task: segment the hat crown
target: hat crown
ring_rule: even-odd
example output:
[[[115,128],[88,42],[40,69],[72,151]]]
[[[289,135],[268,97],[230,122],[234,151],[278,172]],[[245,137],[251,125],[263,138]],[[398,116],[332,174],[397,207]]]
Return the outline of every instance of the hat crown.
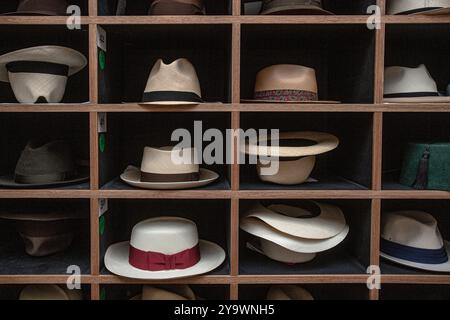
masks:
[[[65,287],[61,287],[57,285],[29,285],[24,287],[20,293],[19,300],[82,300],[81,290],[70,290]]]
[[[156,252],[168,255],[175,254],[185,250],[190,249],[197,245],[199,241],[197,227],[193,221],[187,219],[176,217],[159,217],[157,218],[151,218],[140,222],[133,227],[131,238],[130,245],[137,249],[146,252]]]
[[[144,285],[142,291],[142,300],[195,300],[195,295],[191,288],[187,285],[168,285],[160,287],[148,286],[150,285]]]
[[[201,92],[200,85],[196,71],[193,65],[186,58],[180,58],[169,64],[165,64],[162,59],[158,59],[151,71],[146,85],[145,92],[166,91],[193,92],[201,98]]]
[[[426,66],[422,64],[416,68],[412,68],[397,66],[388,67],[385,69],[384,94],[412,93],[416,92],[425,93],[437,93],[437,86],[435,81],[427,70]]]
[[[387,14],[397,14],[421,9],[432,8],[450,7],[450,0],[390,0],[387,4]]]
[[[296,252],[283,247],[271,241],[267,240],[263,238],[260,238],[261,247],[261,251],[268,257],[274,260],[286,263],[296,264],[297,263],[304,263],[310,261],[314,259],[317,253],[310,253]]]
[[[17,11],[22,12],[34,12],[32,11],[51,12],[57,15],[66,15],[66,11],[69,3],[65,0],[21,0],[18,6]]]
[[[181,148],[165,147],[159,148],[145,147],[141,165],[141,171],[146,173],[167,174],[177,174],[194,173],[199,171],[199,165],[194,163],[195,148]]]
[[[311,68],[299,65],[285,64],[280,64],[278,65],[273,65],[265,68],[259,71],[256,77],[255,88],[255,92],[273,90],[303,90],[318,93],[315,70]]]
[[[386,240],[410,247],[426,249],[438,249],[442,248],[444,243],[438,227],[436,219],[430,214],[422,211],[399,211],[385,214],[382,218],[382,238]]]

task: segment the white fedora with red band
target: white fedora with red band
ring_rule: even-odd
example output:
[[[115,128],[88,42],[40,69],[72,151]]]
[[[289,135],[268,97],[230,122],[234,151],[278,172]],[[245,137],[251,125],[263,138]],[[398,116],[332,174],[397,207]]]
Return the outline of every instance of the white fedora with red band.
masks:
[[[105,256],[105,266],[111,272],[121,276],[139,279],[167,279],[193,276],[211,271],[221,265],[225,258],[225,251],[215,243],[199,239],[196,224],[188,219],[176,217],[159,217],[145,220],[135,225],[132,231],[131,240],[114,244],[109,247]]]

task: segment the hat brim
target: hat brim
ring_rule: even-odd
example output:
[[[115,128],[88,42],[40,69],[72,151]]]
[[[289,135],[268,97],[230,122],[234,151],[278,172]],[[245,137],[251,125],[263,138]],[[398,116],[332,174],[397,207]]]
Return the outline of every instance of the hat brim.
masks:
[[[338,104],[342,102],[337,101],[327,100],[307,101],[284,101],[270,100],[250,99],[241,99],[242,104],[243,103],[250,103],[271,104]]]
[[[221,265],[225,259],[225,251],[217,244],[204,240],[199,240],[200,254],[200,261],[192,267],[183,269],[156,271],[147,271],[136,268],[129,264],[129,241],[122,242],[111,245],[107,250],[104,261],[107,269],[111,272],[117,275],[129,278],[138,279],[153,279],[157,280],[164,279],[171,279],[189,277],[206,273],[215,269]]]
[[[89,180],[89,174],[83,174],[78,177],[74,179],[62,181],[45,183],[39,184],[24,184],[15,182],[13,173],[12,175],[0,176],[0,187],[6,188],[23,189],[43,188],[52,187],[56,187],[74,184],[84,182]]]
[[[133,166],[129,166],[120,176],[121,180],[130,185],[134,187],[142,188],[147,189],[160,189],[164,190],[179,189],[186,189],[195,188],[207,185],[213,182],[219,178],[219,174],[207,169],[201,168],[199,170],[200,175],[199,180],[193,181],[167,182],[141,182],[141,173],[139,169]]]
[[[5,82],[9,82],[8,72],[6,68],[7,63],[15,61],[31,61],[55,63],[69,66],[68,76],[70,76],[82,70],[87,64],[87,59],[82,53],[70,48],[58,46],[39,46],[35,47],[27,48],[11,52],[0,56],[0,81]]]
[[[243,218],[240,222],[240,228],[252,235],[265,239],[292,251],[300,253],[314,253],[326,251],[336,246],[345,239],[349,231],[349,227],[347,224],[340,233],[333,237],[319,240],[315,239],[310,239],[297,237],[281,232],[258,219],[254,218]]]
[[[283,6],[279,6],[265,10],[261,11],[260,15],[287,15],[285,14],[294,15],[334,15],[333,13],[322,8],[316,6],[310,5],[285,5]]]
[[[182,101],[156,101],[154,102],[139,102],[138,104],[142,105],[146,105],[165,106],[184,106],[182,105],[189,106],[198,105],[204,103],[202,102]]]
[[[450,96],[435,96],[433,97],[411,97],[391,98],[384,98],[383,101],[385,103],[443,103],[450,102]]]
[[[400,259],[386,254],[382,252],[380,252],[380,256],[385,259],[396,263],[399,264],[418,269],[422,270],[438,272],[450,272],[450,242],[448,241],[444,241],[445,250],[446,250],[448,257],[449,255],[449,259],[447,262],[440,264],[426,264],[413,262],[406,260]]]
[[[53,212],[31,213],[4,212],[0,212],[0,219],[12,220],[23,221],[40,221],[45,222],[66,220],[83,219],[82,215],[78,212],[74,211],[65,211],[59,212],[51,211]]]
[[[441,8],[427,8],[412,10],[401,12],[395,13],[395,15],[443,15],[450,14],[450,7],[443,7]]]
[[[296,237],[321,240],[333,237],[337,235],[345,229],[346,223],[344,215],[341,209],[335,206],[314,202],[319,207],[321,212],[319,216],[302,219],[278,213],[284,209],[279,205],[272,205],[267,208],[260,204],[254,207],[246,213],[245,217],[250,217],[259,219],[279,231]],[[302,210],[303,209],[290,206],[294,209]]]
[[[309,146],[288,147],[278,146],[279,147],[264,146],[256,144],[246,144],[244,152],[250,155],[259,156],[299,157],[316,155],[328,152],[336,148],[339,144],[339,139],[335,136],[327,133],[308,131],[303,132],[293,132],[281,133],[278,140],[310,140],[316,142],[316,144]]]

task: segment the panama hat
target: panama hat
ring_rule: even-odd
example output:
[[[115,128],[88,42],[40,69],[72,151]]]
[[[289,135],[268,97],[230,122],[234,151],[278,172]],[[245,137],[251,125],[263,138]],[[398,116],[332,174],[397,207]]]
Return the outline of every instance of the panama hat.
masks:
[[[20,0],[16,11],[0,14],[3,15],[47,15],[52,16],[54,15],[59,16],[63,16],[67,15],[67,8],[70,6],[66,0]]]
[[[61,286],[57,285],[26,285],[21,291],[19,296],[19,300],[82,300],[82,294],[81,290],[75,289],[71,290],[66,287]]]
[[[246,247],[251,250],[263,255],[273,260],[291,265],[309,262],[315,258],[317,254],[313,252],[311,253],[295,252],[297,251],[290,250],[271,241],[267,240],[263,238],[257,238],[250,241],[246,243]]]
[[[382,215],[381,250],[380,254],[383,258],[396,263],[418,269],[430,271],[443,272],[450,272],[450,262],[449,258],[450,250],[450,242],[443,240],[435,218],[431,214],[421,211],[407,210],[387,213]]]
[[[151,4],[148,12],[150,16],[151,15],[205,15],[205,6],[203,0],[151,0]]]
[[[187,285],[172,285],[158,286],[158,287],[147,285],[143,285],[142,293],[132,298],[131,300],[196,300],[195,295],[191,288]]]
[[[169,64],[165,64],[162,59],[158,59],[151,71],[145,88],[141,104],[158,105],[190,105],[199,104],[203,102],[201,95],[200,83],[194,66],[186,59],[182,58],[176,60]]]
[[[328,152],[336,148],[339,144],[339,140],[336,136],[325,133],[304,131],[306,132],[288,132],[280,133],[278,141],[278,146],[269,145],[269,137],[261,138],[256,142],[251,141],[245,145],[245,152],[252,156],[258,156],[258,161],[256,166],[258,176],[262,181],[285,185],[291,185],[303,183],[308,179],[315,165],[316,155]],[[278,168],[277,172],[270,174],[265,174],[264,169],[274,166]],[[261,159],[267,160],[264,163]]]
[[[384,88],[384,102],[410,103],[419,102],[427,103],[440,102],[450,102],[450,96],[440,96],[438,90],[436,83],[427,69],[425,65],[422,64],[416,68],[412,68],[397,66],[388,67],[385,69]]]
[[[41,140],[32,140],[27,144],[22,152],[16,165],[14,174],[0,176],[0,187],[13,188],[38,188],[62,186],[87,181],[89,177],[87,170],[77,167],[76,161],[74,160],[71,148],[67,142],[59,140],[48,142]]]
[[[15,226],[25,244],[25,250],[28,255],[39,257],[51,255],[66,250],[72,243],[74,236],[74,221],[82,218],[79,212],[65,210],[57,211],[52,211],[42,212],[38,210],[30,211],[26,212],[0,212],[0,219],[11,220],[15,222]]]
[[[387,13],[392,15],[401,14],[409,14],[411,15],[418,14],[435,15],[450,14],[450,0],[389,0],[387,3]]]
[[[302,205],[298,207],[277,204],[269,207],[265,210],[261,210],[261,205],[256,205],[251,208],[244,214],[240,220],[240,228],[250,234],[257,237],[261,240],[261,248],[255,247],[249,249],[255,249],[261,253],[266,255],[275,260],[290,263],[295,263],[310,261],[316,256],[312,255],[300,255],[296,256],[292,253],[309,254],[313,254],[331,249],[336,246],[344,240],[349,232],[349,228],[345,221],[341,210],[334,206],[321,204],[317,202],[311,202],[308,206]],[[288,250],[287,252],[279,249],[276,245]],[[316,207],[311,209],[311,206]],[[301,260],[297,262],[294,260]]]
[[[321,0],[264,0],[262,8],[261,15],[288,15],[286,14],[295,15],[330,15],[334,13],[328,11],[323,9],[322,2]]]
[[[309,292],[303,288],[297,285],[272,285],[267,293],[266,300],[314,300],[313,296]]]
[[[114,244],[109,247],[105,255],[105,267],[114,274],[130,278],[143,279],[167,279],[187,277],[209,272],[221,265],[225,259],[225,252],[221,247],[214,243],[204,240],[199,240],[197,228],[195,223],[187,219],[176,217],[157,217],[142,221],[135,225],[132,231],[131,240]]]
[[[264,68],[257,73],[256,78],[253,99],[243,99],[242,102],[259,103],[337,103],[337,101],[318,101],[318,88],[315,69],[299,65],[285,64],[279,64]]]
[[[50,45],[27,48],[8,53],[0,56],[0,81],[5,82],[10,82],[13,91],[17,100],[21,103],[34,103],[38,102],[59,103],[63,98],[68,78],[83,69],[87,64],[87,60],[85,56],[79,52],[70,48]]]
[[[185,189],[198,187],[206,185],[216,180],[220,175],[210,170],[199,167],[194,160],[195,148],[188,148],[178,149],[171,147],[154,148],[150,147],[145,147],[140,170],[133,166],[129,166],[121,176],[122,180],[131,186],[148,189]],[[184,160],[179,162],[172,157],[179,151],[180,160]]]

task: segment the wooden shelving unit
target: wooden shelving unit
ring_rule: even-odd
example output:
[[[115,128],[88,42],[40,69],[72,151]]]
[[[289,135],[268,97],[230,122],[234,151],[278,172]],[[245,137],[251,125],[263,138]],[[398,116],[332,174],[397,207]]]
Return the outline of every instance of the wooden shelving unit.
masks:
[[[388,190],[383,187],[383,145],[385,130],[384,121],[391,114],[430,113],[450,113],[450,104],[383,104],[383,72],[385,63],[386,29],[393,25],[445,25],[450,33],[450,16],[381,16],[381,29],[374,30],[373,93],[373,101],[362,103],[281,105],[277,104],[241,104],[243,70],[241,65],[242,35],[248,26],[271,25],[326,25],[331,28],[338,25],[358,25],[365,26],[368,16],[361,15],[311,16],[241,16],[241,0],[232,0],[232,14],[219,16],[168,17],[138,16],[97,16],[98,0],[89,0],[89,16],[83,16],[81,22],[88,32],[89,70],[89,104],[39,105],[0,104],[0,115],[8,113],[80,113],[86,116],[89,124],[90,188],[77,190],[67,189],[43,190],[0,190],[0,199],[79,199],[90,202],[90,273],[82,276],[82,283],[90,286],[92,300],[99,300],[104,285],[120,285],[153,283],[104,274],[102,270],[98,210],[98,200],[104,198],[118,201],[123,200],[219,200],[228,203],[230,221],[228,253],[228,274],[214,274],[170,281],[170,283],[182,283],[208,285],[222,285],[228,287],[229,299],[237,299],[242,285],[260,285],[278,283],[289,283],[325,285],[330,284],[357,284],[365,287],[368,276],[363,270],[357,274],[290,274],[282,275],[240,274],[239,211],[241,202],[253,199],[329,199],[347,201],[367,201],[370,209],[370,241],[369,248],[370,264],[379,265],[380,217],[384,200],[416,199],[450,201],[450,192],[438,191]],[[333,113],[353,115],[365,114],[371,119],[371,174],[369,186],[356,190],[325,190],[241,189],[243,168],[236,164],[230,165],[228,169],[229,190],[209,190],[151,191],[134,189],[116,190],[104,188],[100,178],[100,172],[97,119],[100,112],[106,112],[117,118],[121,113],[134,114],[166,113],[225,114],[229,120],[227,127],[235,129],[241,128],[250,113],[261,114],[265,113],[316,114]],[[230,82],[228,100],[223,103],[207,103],[190,108],[178,107],[147,107],[134,103],[102,103],[99,94],[99,82],[97,32],[97,25],[106,27],[162,25],[226,25],[230,30]],[[384,284],[435,284],[450,285],[450,276],[421,273],[408,274],[385,274],[381,276],[382,289]],[[66,17],[40,17],[0,16],[0,25],[6,25],[12,30],[18,25],[42,26],[66,24]],[[35,283],[64,283],[68,276],[64,275],[0,275],[0,285]],[[366,289],[367,299],[378,300],[379,291]],[[378,0],[377,4],[384,10],[386,0]]]

